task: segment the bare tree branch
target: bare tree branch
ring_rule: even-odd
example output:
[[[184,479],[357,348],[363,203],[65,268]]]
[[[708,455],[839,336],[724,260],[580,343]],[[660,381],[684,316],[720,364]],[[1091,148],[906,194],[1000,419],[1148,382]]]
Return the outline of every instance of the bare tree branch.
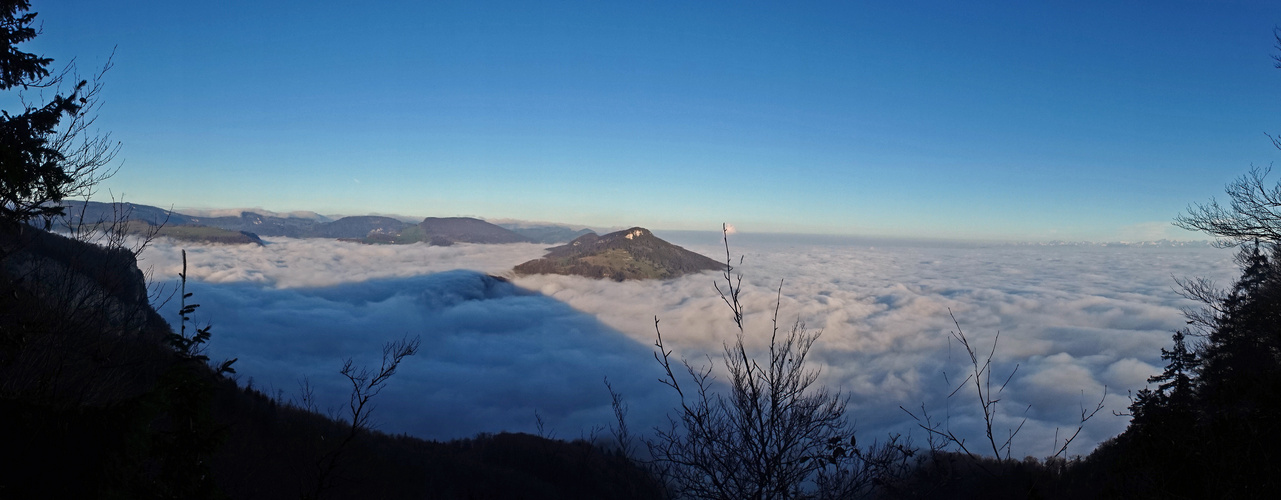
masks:
[[[332,485],[334,474],[346,449],[357,436],[373,428],[371,418],[374,407],[371,400],[383,390],[404,359],[417,353],[421,343],[417,336],[412,339],[406,338],[384,344],[381,364],[377,370],[367,367],[357,367],[351,358],[346,360],[340,372],[348,380],[352,387],[349,397],[348,409],[350,413],[347,431],[339,443],[316,462],[316,481],[310,492],[302,492],[302,498],[317,498]]]
[[[803,497],[803,490],[817,487],[821,498],[834,498],[867,492],[875,479],[906,470],[906,459],[912,451],[894,435],[886,442],[861,450],[845,417],[848,397],[817,385],[820,371],[806,367],[806,361],[821,332],[808,330],[799,319],[788,329],[780,330],[781,280],[771,321],[770,341],[764,352],[754,354],[747,349],[741,273],[735,273],[726,230],[723,226],[726,255],[723,286],[714,284],[738,329],[734,342],[723,344],[720,359],[698,367],[682,359],[683,370],[677,370],[656,318],[655,358],[665,372],[660,382],[672,388],[681,400],[667,428],[655,429],[655,437],[645,441],[657,473],[675,488],[678,497],[725,499],[751,498],[760,499]],[[724,367],[727,378],[725,393],[720,393],[711,369],[716,363]],[[683,372],[692,383],[683,384],[674,373]]]

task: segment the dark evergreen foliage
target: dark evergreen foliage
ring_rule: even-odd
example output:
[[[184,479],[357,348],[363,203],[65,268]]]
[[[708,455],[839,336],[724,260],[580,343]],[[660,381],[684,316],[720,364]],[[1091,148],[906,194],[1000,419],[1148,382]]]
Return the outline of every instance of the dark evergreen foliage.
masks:
[[[33,87],[55,89],[54,96],[44,103],[30,103],[22,98],[19,110],[0,110],[0,221],[23,222],[35,218],[43,218],[47,225],[52,217],[64,213],[57,203],[65,197],[86,196],[95,184],[114,173],[98,170],[113,159],[119,145],[112,145],[106,136],[88,137],[83,135],[94,120],[91,112],[97,107],[97,96],[101,88],[97,81],[82,80],[63,88],[64,78],[72,73],[70,67],[56,74],[49,71],[52,59],[23,51],[19,46],[38,36],[36,17],[27,0],[0,0],[0,91],[22,91]]]
[[[15,115],[4,110],[0,116],[0,219],[20,222],[35,216],[57,214],[54,208],[40,206],[44,201],[59,201],[65,194],[62,188],[72,180],[59,163],[65,158],[50,142],[50,138],[63,116],[78,113],[81,107],[78,101],[83,82],[69,95],[57,95],[49,102],[37,107],[27,106]],[[0,91],[37,85],[50,74],[48,67],[53,60],[22,51],[17,46],[34,38],[38,33],[34,26],[36,13],[28,12],[30,5],[26,0],[5,0],[0,2]]]
[[[1132,422],[1124,433],[1103,445],[1090,457],[1083,473],[1099,481],[1101,492],[1111,496],[1186,498],[1264,498],[1281,496],[1281,434],[1276,430],[1281,422],[1281,247],[1281,215],[1281,184],[1269,188],[1265,181],[1269,169],[1255,168],[1226,187],[1231,202],[1223,206],[1216,201],[1193,205],[1174,222],[1185,229],[1203,231],[1218,238],[1224,246],[1241,246],[1236,260],[1243,274],[1226,293],[1204,280],[1183,282],[1185,295],[1205,303],[1204,309],[1188,312],[1188,324],[1197,329],[1175,332],[1172,349],[1162,349],[1162,359],[1168,362],[1163,373],[1148,380],[1158,386],[1138,392],[1131,407]],[[1188,345],[1189,334],[1203,337],[1193,345]],[[1281,27],[1273,33],[1281,45]]]
[[[1213,324],[1204,343],[1189,348],[1187,330],[1174,333],[1172,349],[1162,349],[1162,358],[1168,362],[1164,372],[1148,380],[1158,386],[1138,392],[1131,407],[1133,419],[1127,431],[1090,457],[1090,461],[1113,472],[1104,483],[1105,490],[1114,494],[1195,498],[1222,496],[1256,498],[1281,494],[1281,479],[1275,474],[1281,467],[1276,451],[1281,444],[1281,436],[1274,431],[1281,422],[1281,290],[1281,267],[1277,264],[1275,247],[1257,243],[1243,247],[1237,257],[1243,274],[1219,304],[1211,304]]]

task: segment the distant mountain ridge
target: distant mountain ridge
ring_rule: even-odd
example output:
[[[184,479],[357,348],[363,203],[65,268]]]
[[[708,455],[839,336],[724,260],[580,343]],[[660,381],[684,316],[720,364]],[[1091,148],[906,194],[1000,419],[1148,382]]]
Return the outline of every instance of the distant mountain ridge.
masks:
[[[115,204],[95,202],[68,201],[63,204],[71,224],[109,222],[125,216],[135,224],[142,223],[152,226],[164,225],[161,236],[171,236],[185,240],[236,243],[261,242],[258,237],[325,238],[341,239],[366,243],[397,244],[425,242],[431,245],[445,246],[457,243],[497,244],[527,242],[556,243],[566,241],[589,230],[573,232],[566,228],[560,232],[533,227],[533,237],[478,219],[465,217],[428,217],[416,225],[386,216],[351,216],[329,221],[308,217],[266,215],[251,211],[242,211],[237,215],[215,216],[193,216],[151,206],[128,203]]]
[[[335,238],[355,238],[384,236],[389,237],[398,234],[411,224],[393,218],[380,216],[349,216],[334,221],[315,224],[307,233],[312,237]]]
[[[191,225],[191,217],[157,207],[132,203],[115,203],[89,202],[74,200],[64,200],[62,204],[65,214],[74,224],[82,220],[88,224],[113,221],[123,217],[133,221],[142,221],[152,225],[170,224],[181,225]]]
[[[100,229],[121,231],[125,234],[166,237],[184,241],[226,244],[264,244],[258,235],[247,231],[192,224],[194,218],[154,207],[129,203],[112,204],[91,202],[70,202],[65,205],[67,219],[59,222],[61,227],[73,225],[79,230]],[[113,228],[117,221],[125,223]]]
[[[584,235],[595,233],[590,229],[586,228],[575,230],[568,226],[547,224],[541,225],[531,225],[516,223],[500,223],[495,224],[527,238],[536,243],[551,244],[568,242]]]
[[[664,241],[645,228],[634,227],[629,229],[600,236],[593,233],[584,235],[567,244],[549,249],[549,253],[542,258],[529,261],[516,266],[513,270],[518,274],[551,274],[576,275],[594,278],[608,278],[617,281],[632,279],[670,279],[693,273],[722,269],[724,265],[702,255]]]
[[[449,217],[445,218],[427,217],[418,225],[428,237],[442,237],[453,242],[480,243],[490,244],[532,242],[533,240],[507,229],[478,219],[465,217]]]
[[[207,209],[186,208],[181,210],[183,214],[193,217],[209,218],[214,217],[237,217],[246,212],[250,212],[273,217],[286,218],[299,218],[316,220],[318,222],[331,222],[337,219],[311,211],[304,210],[285,212],[277,212],[260,208]]]

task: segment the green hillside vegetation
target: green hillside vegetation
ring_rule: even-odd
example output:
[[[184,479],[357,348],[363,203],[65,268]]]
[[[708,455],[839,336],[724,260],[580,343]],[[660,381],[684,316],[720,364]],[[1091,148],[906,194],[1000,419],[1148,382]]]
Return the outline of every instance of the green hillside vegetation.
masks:
[[[630,278],[634,279],[645,278],[662,278],[672,274],[667,272],[657,263],[646,260],[639,260],[626,250],[613,247],[594,254],[578,257],[578,262],[590,268],[601,269],[602,275],[612,275],[611,270],[624,270],[624,279]]]
[[[430,241],[423,229],[418,225],[412,225],[405,228],[390,239],[392,243],[403,244]]]
[[[575,275],[598,279],[607,278],[619,281],[634,279],[670,279],[693,273],[722,269],[724,265],[709,258],[669,243],[655,236],[647,229],[635,227],[629,229],[599,236],[593,233],[583,235],[567,244],[549,249],[548,255],[517,265],[513,270],[519,274],[552,274]]]
[[[145,221],[137,220],[128,220],[121,224],[76,228],[75,231],[102,232],[118,232],[119,234],[145,238],[163,237],[183,242],[218,244],[249,244],[264,245],[263,241],[255,234],[243,231],[235,231],[213,227],[196,225],[165,225],[157,226]]]

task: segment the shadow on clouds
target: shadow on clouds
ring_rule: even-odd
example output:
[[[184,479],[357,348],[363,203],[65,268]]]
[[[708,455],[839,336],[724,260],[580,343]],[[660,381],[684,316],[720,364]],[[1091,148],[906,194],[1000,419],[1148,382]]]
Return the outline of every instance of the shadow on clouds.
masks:
[[[575,438],[612,423],[609,394],[602,382],[607,376],[616,389],[627,394],[633,425],[656,425],[673,402],[656,381],[659,373],[648,348],[563,303],[480,272],[458,270],[413,277],[382,279],[320,287],[280,289],[249,283],[188,283],[201,307],[198,315],[214,322],[210,356],[214,359],[238,357],[237,369],[256,387],[294,399],[300,396],[299,381],[306,377],[315,388],[319,408],[344,412],[349,385],[337,372],[349,355],[358,364],[377,366],[383,343],[406,336],[420,336],[423,348],[403,365],[376,402],[375,422],[380,430],[435,439],[446,439],[500,431],[536,432],[535,410],[559,437]]]

